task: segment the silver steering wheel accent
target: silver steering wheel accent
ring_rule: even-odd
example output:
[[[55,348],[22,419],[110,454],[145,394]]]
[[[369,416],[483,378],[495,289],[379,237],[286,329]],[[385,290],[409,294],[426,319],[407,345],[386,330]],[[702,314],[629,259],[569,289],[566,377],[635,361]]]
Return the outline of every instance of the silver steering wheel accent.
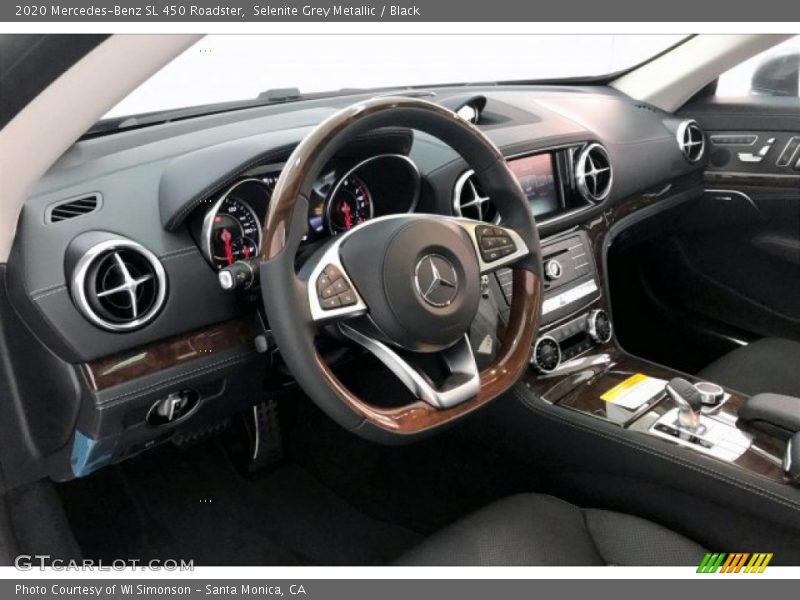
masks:
[[[443,360],[449,372],[443,383],[437,387],[425,373],[416,368],[386,344],[362,333],[344,323],[340,323],[339,328],[342,334],[365,348],[377,358],[396,375],[401,382],[418,398],[439,409],[450,408],[475,397],[480,390],[480,380],[479,371],[467,335],[460,339],[456,344],[438,353]]]

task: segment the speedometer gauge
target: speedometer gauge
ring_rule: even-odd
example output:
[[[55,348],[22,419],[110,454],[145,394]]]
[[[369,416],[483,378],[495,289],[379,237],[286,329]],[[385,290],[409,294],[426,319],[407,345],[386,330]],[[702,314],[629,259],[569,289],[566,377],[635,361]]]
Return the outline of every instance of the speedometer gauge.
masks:
[[[258,216],[246,198],[252,200],[251,194],[268,194],[268,190],[260,180],[250,179],[239,183],[220,199],[206,216],[202,232],[207,256],[218,269],[230,265],[237,261],[257,257],[260,248],[261,236],[261,226]]]
[[[373,214],[372,200],[368,188],[360,178],[354,175],[349,175],[337,184],[328,200],[326,211],[327,224],[331,235],[346,231],[372,218]]]

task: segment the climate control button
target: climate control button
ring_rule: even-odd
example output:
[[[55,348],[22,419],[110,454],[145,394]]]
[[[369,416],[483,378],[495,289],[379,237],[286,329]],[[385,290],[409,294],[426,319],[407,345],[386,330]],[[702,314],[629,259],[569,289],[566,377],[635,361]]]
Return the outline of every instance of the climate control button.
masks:
[[[561,351],[559,343],[553,338],[549,336],[542,336],[534,344],[531,355],[530,362],[535,369],[541,373],[551,373],[558,367],[561,361]]]
[[[613,333],[613,327],[609,316],[605,310],[597,309],[590,312],[588,316],[587,327],[587,332],[593,341],[597,344],[603,344],[608,342],[612,339]]]

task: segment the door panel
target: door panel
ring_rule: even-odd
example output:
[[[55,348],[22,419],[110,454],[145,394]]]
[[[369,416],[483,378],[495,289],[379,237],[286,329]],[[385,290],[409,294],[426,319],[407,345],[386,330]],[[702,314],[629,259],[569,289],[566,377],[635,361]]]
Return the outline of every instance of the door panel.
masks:
[[[691,285],[686,285],[683,304],[699,315],[734,327],[755,337],[772,336],[800,339],[800,100],[793,98],[752,97],[734,101],[704,99],[686,106],[681,112],[684,117],[696,119],[707,134],[709,162],[705,175],[706,193],[701,203],[685,214],[682,226],[672,240],[675,257]]]

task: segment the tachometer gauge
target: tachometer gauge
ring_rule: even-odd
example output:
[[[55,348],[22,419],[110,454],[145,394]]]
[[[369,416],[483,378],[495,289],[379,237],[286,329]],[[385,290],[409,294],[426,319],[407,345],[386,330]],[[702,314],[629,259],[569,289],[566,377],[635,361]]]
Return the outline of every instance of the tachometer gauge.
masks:
[[[252,258],[258,255],[261,239],[261,223],[252,207],[244,198],[255,192],[264,193],[268,191],[260,180],[245,180],[233,187],[214,207],[206,216],[203,228],[203,235],[206,253],[209,259],[218,268],[230,265],[239,260]]]
[[[335,234],[346,231],[372,218],[373,214],[373,206],[369,190],[361,179],[354,175],[349,175],[343,179],[335,186],[331,195],[328,200],[326,210],[326,217],[328,228],[331,234]]]

